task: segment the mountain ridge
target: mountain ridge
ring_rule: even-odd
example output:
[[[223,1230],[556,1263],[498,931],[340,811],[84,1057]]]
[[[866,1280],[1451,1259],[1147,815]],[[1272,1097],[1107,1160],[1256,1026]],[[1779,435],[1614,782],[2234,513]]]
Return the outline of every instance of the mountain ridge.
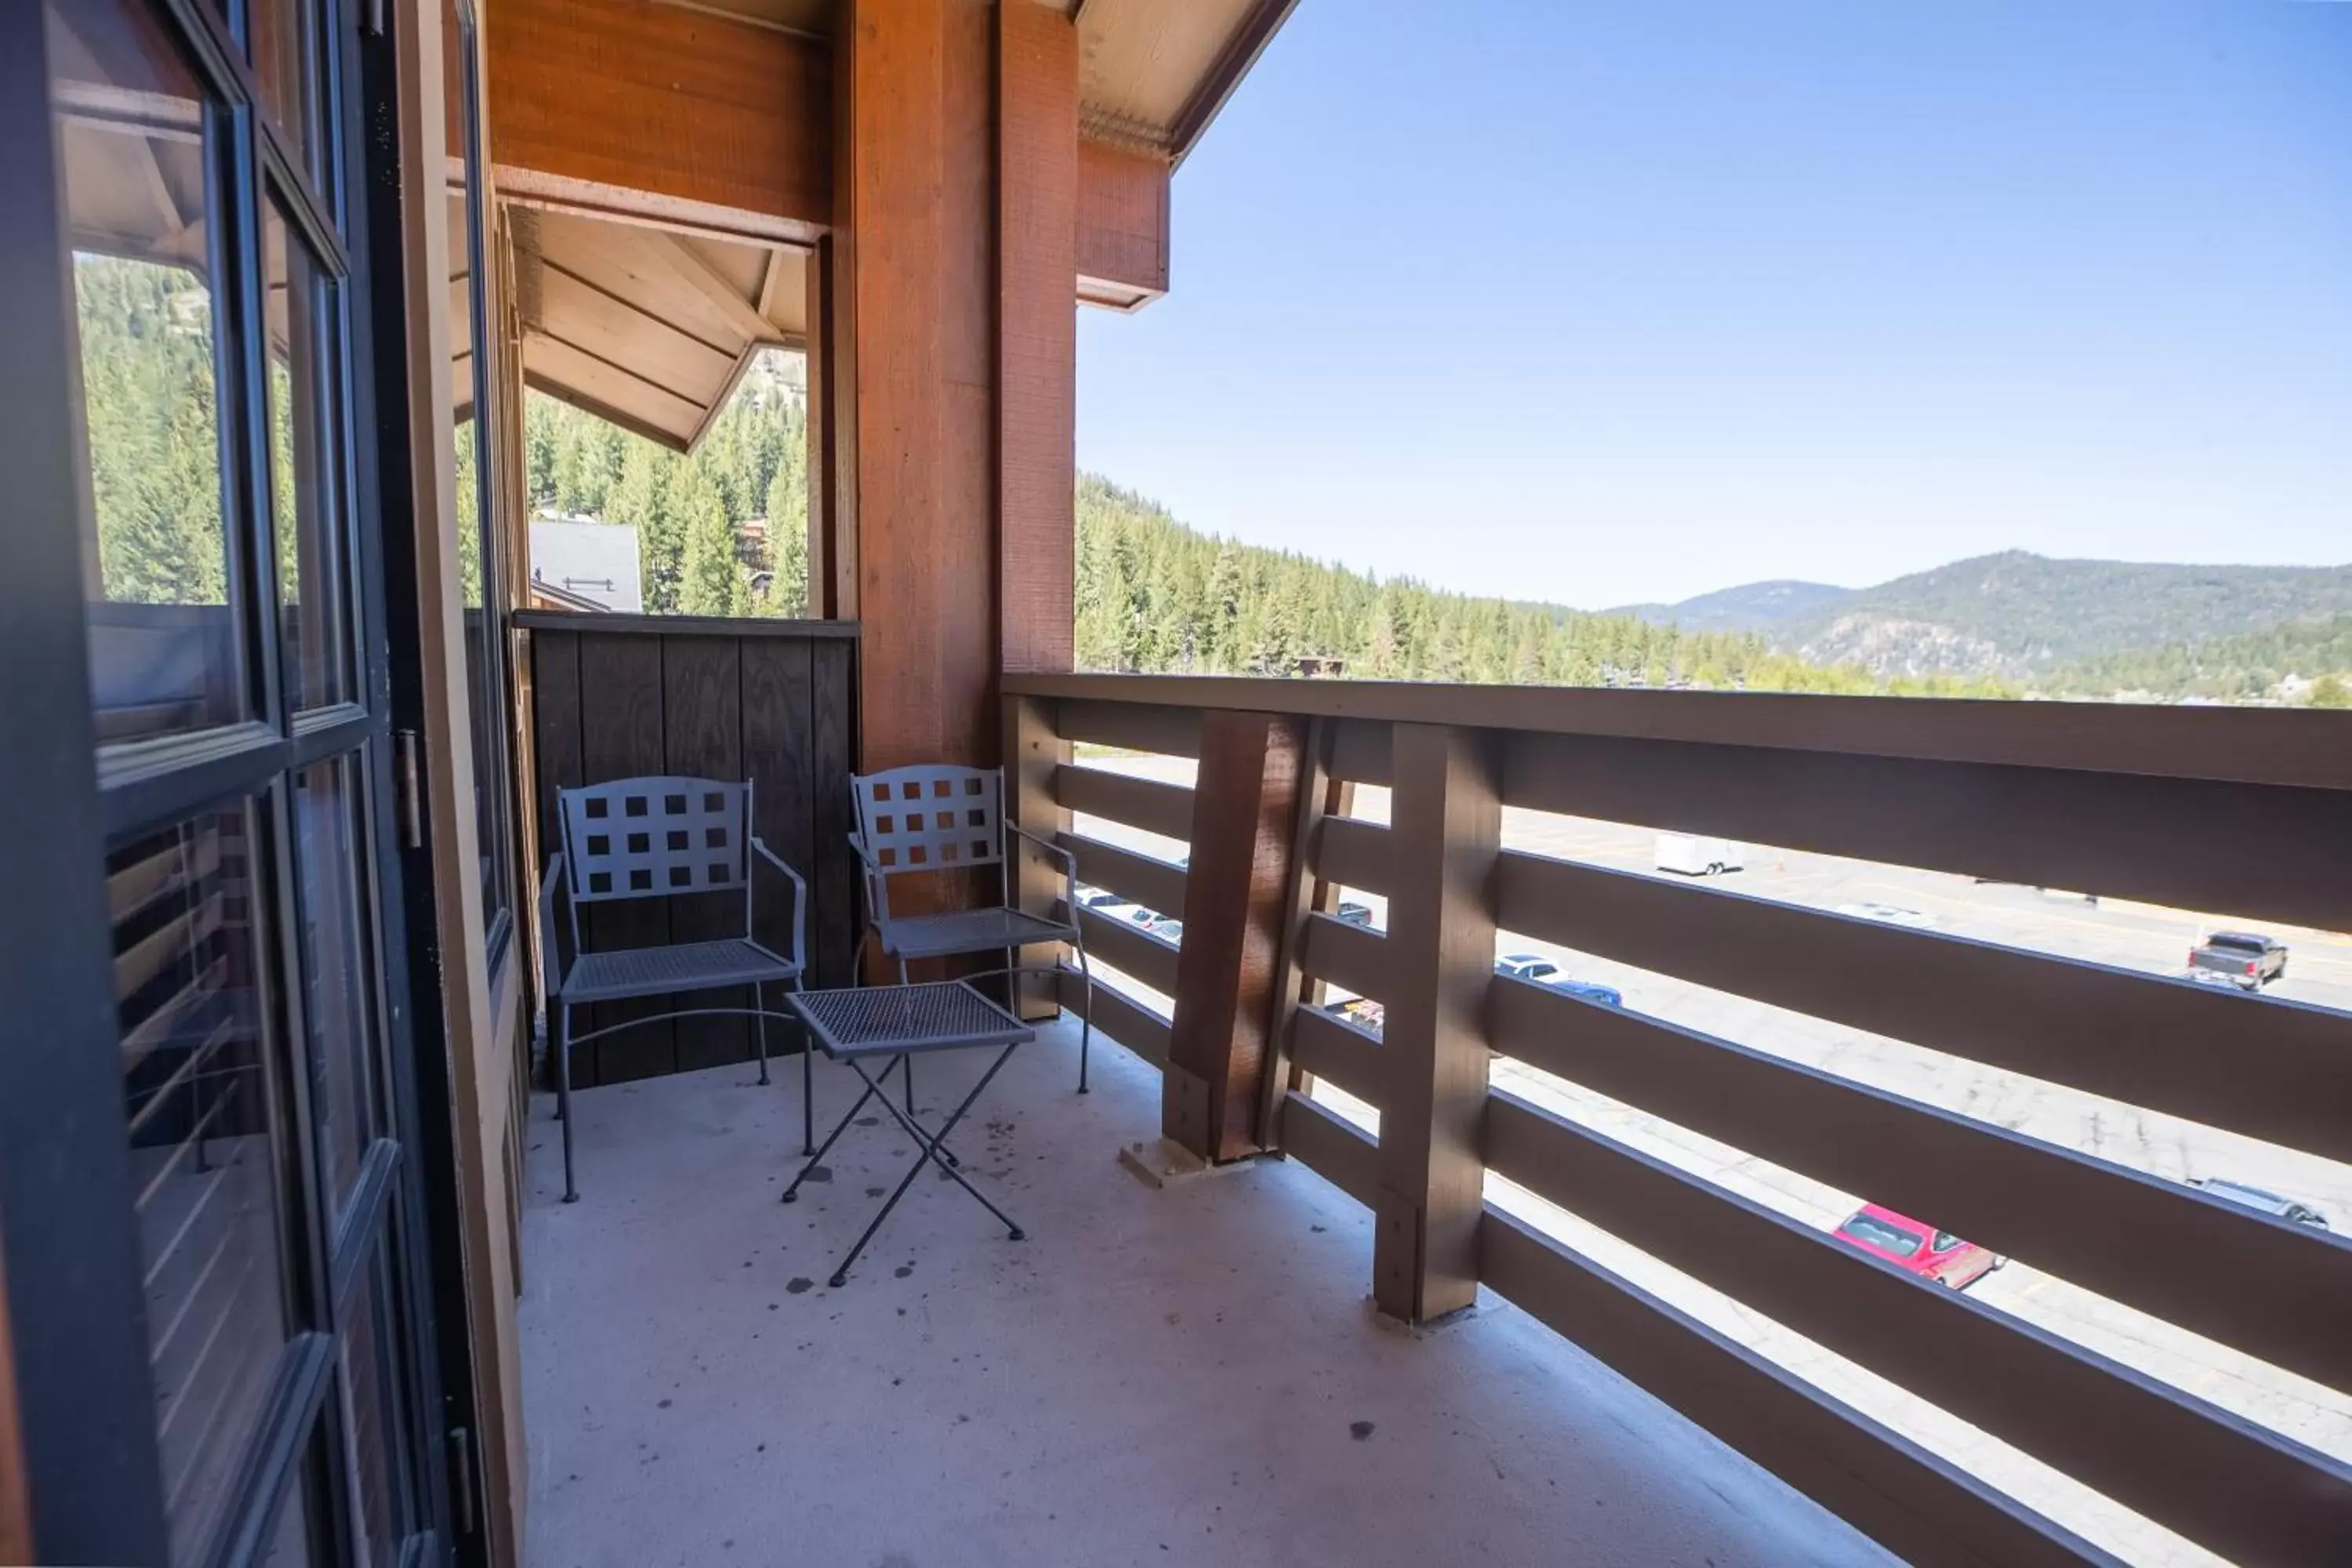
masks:
[[[2207,644],[2263,634],[2283,626],[2352,613],[2352,566],[2247,566],[2055,558],[2011,549],[1962,560],[1853,591],[1781,581],[1735,585],[1671,605],[1626,607],[1654,624],[1760,635],[1778,650],[1820,664],[1857,664],[1881,677],[1966,676],[2029,680],[2138,650]]]

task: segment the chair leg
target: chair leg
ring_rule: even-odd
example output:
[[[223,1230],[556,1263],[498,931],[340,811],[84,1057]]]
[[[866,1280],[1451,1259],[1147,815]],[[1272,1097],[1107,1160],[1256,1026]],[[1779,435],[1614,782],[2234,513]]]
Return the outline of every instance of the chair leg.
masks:
[[[815,1048],[812,1036],[803,1028],[801,1050],[803,1072],[803,1156],[813,1156],[814,1152],[814,1129],[813,1062]],[[795,993],[802,989],[802,982],[796,977],[793,983]]]
[[[755,983],[755,1002],[759,1069],[758,1085],[768,1086],[771,1080],[769,1076],[765,1009],[764,1005],[764,983]]]
[[[565,1178],[564,1203],[573,1203],[579,1200],[574,1178],[573,1119],[571,1101],[570,1046],[570,1004],[559,1004],[556,1047],[558,1058],[559,1115],[561,1120]]]
[[[905,1106],[910,1115],[915,1112],[915,1092],[912,1086],[911,1056],[903,1059]],[[899,984],[903,986],[910,984],[907,959],[901,955],[898,960]]]
[[[1094,984],[1083,941],[1074,943],[1082,976],[1081,1036],[1081,1067],[1077,1093],[1089,1093],[1087,1079],[1091,1036],[1091,1014],[1094,996]]]

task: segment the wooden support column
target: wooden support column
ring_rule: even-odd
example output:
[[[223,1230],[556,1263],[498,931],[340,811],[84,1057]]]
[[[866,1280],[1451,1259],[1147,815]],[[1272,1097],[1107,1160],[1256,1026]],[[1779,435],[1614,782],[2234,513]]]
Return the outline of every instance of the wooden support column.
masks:
[[[1076,25],[1057,7],[1012,1],[997,6],[1000,117],[997,151],[999,261],[998,556],[1001,668],[1007,672],[1064,672],[1073,668],[1074,642],[1076,206],[1079,188],[1078,48]]]
[[[1001,737],[993,693],[1000,624],[996,609],[994,13],[985,0],[845,0],[835,46],[837,178],[831,264],[831,425],[839,490],[833,498],[833,574],[855,573],[837,611],[862,620],[860,745],[866,771],[918,762],[993,764]]]
[[[1008,821],[1051,842],[1069,827],[1070,815],[1055,798],[1055,770],[1070,760],[1070,746],[1056,734],[1055,706],[1053,700],[1008,696],[1003,700],[1003,752],[1007,797],[1004,805]],[[1013,837],[1009,840],[1007,874],[1016,908],[1049,918],[1066,885],[1061,863],[1026,841]],[[1024,1018],[1053,1017],[1058,1008],[1059,986],[1048,978],[1024,981],[1019,1009]],[[1025,965],[1058,962],[1065,951],[1057,945],[1024,950],[1020,957]]]
[[[0,1563],[34,1562],[30,1504],[17,1401],[13,1338],[10,1331],[4,1266],[0,1266]]]
[[[1227,1162],[1256,1152],[1258,1118],[1275,1022],[1279,961],[1297,867],[1296,836],[1305,752],[1302,721],[1271,714],[1211,710],[1203,713],[1175,1009],[1163,1084],[1163,1135],[1203,1159]]]
[[[1492,875],[1500,855],[1499,768],[1490,735],[1442,726],[1400,724],[1394,728],[1391,843],[1393,870],[1386,944],[1391,979],[1383,1032],[1387,1095],[1381,1110],[1373,1293],[1380,1310],[1402,1320],[1423,1323],[1471,1305],[1477,1295],[1476,1238],[1483,1204],[1482,1127],[1488,1078],[1484,1003],[1493,969],[1496,937]]]

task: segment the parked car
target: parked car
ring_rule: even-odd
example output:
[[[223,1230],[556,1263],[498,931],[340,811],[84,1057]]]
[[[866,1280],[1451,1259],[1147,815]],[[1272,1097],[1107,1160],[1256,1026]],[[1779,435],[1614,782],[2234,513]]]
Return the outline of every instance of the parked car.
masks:
[[[1360,901],[1345,900],[1339,904],[1335,917],[1341,922],[1367,929],[1370,928],[1373,919],[1373,913],[1370,906]]]
[[[1664,832],[1657,834],[1653,850],[1655,868],[1693,876],[1713,876],[1744,868],[1746,846],[1726,838]]]
[[[1171,942],[1181,942],[1184,924],[1181,919],[1162,916],[1147,925],[1146,929],[1153,934]]]
[[[2208,1194],[2323,1231],[2332,1228],[2326,1215],[2307,1205],[2252,1185],[2221,1178],[2190,1178],[2189,1184]]]
[[[1919,910],[1872,901],[1837,905],[1836,912],[1853,918],[1864,919],[1914,929],[1930,929],[1937,923],[1933,916]]]
[[[1106,904],[1093,906],[1094,913],[1105,919],[1131,925],[1143,930],[1150,930],[1153,922],[1162,918],[1157,911],[1142,906],[1125,902],[1115,901]]]
[[[1384,1005],[1377,1000],[1358,997],[1325,1004],[1324,1011],[1334,1016],[1376,1033],[1380,1032],[1384,1023]]]
[[[2215,931],[2189,952],[2188,963],[2190,977],[2203,980],[2207,974],[2221,976],[2250,993],[2284,975],[2289,949],[2269,935],[2232,931]]]
[[[1925,1279],[1961,1290],[2007,1262],[2006,1258],[1980,1246],[1878,1205],[1865,1205],[1837,1228],[1837,1238]]]
[[[1073,895],[1079,909],[1101,910],[1119,903],[1118,896],[1107,889],[1079,883],[1073,889]]]
[[[1520,954],[1498,959],[1495,966],[1496,974],[1531,981],[1568,994],[1611,1006],[1622,1006],[1622,994],[1614,987],[1576,979],[1564,973],[1551,961],[1537,955]]]

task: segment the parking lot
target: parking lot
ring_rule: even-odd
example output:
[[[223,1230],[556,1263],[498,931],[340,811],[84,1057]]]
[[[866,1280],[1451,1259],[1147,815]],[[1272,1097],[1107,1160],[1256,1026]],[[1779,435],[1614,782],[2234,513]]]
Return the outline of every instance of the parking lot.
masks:
[[[2352,1168],[1506,932],[1497,952],[1550,957],[1571,977],[1617,987],[1627,1007],[2168,1179],[2226,1177],[2314,1205],[2341,1231],[2352,1231]],[[1819,909],[1876,903],[1902,910],[1938,931],[2160,974],[2180,974],[2191,945],[2220,925],[2268,931],[2291,948],[2286,974],[2263,995],[2352,1012],[2352,938],[2200,912],[2167,910],[1750,845],[1745,868],[1707,885]],[[2215,1560],[1995,1440],[1529,1195],[1492,1181],[1489,1195],[1658,1295],[2133,1562],[2199,1563]],[[2053,1274],[2016,1261],[1971,1288],[1972,1297],[2344,1460],[2352,1461],[2352,1399],[2074,1286]],[[1495,1084],[1801,1221],[1829,1231],[1869,1196],[1831,1188],[1513,1061],[1496,1060]],[[1506,809],[1503,837],[1510,847],[1654,876],[1653,828]],[[1088,764],[1187,783],[1192,764],[1174,758],[1097,756]],[[1164,856],[1181,847],[1111,823],[1087,820],[1082,832]],[[1360,788],[1353,811],[1369,821],[1387,820],[1386,791]],[[1381,928],[1386,924],[1382,900],[1353,891]]]

